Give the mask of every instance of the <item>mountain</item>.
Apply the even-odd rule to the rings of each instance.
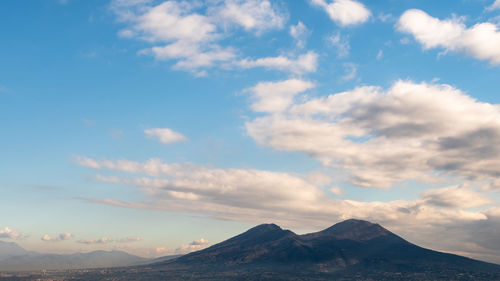
[[[11,242],[8,242],[0,241],[0,260],[1,260],[14,256],[23,255],[28,253],[27,251],[15,243]]]
[[[350,219],[336,224],[322,231],[303,235],[298,235],[288,230],[285,230],[274,224],[265,224],[257,226],[239,235],[200,251],[183,256],[176,259],[151,265],[152,270],[163,270],[182,275],[185,270],[200,277],[214,276],[214,280],[232,279],[236,276],[249,279],[281,278],[301,276],[300,280],[320,280],[334,278],[348,278],[359,273],[374,279],[393,278],[411,280],[442,278],[453,281],[460,276],[468,276],[475,280],[500,280],[500,266],[455,255],[430,250],[414,245],[379,225],[365,221]]]
[[[14,243],[9,243],[0,241],[0,271],[26,271],[49,270],[65,270],[70,269],[93,268],[111,267],[126,266],[144,264],[153,260],[136,256],[120,251],[95,251],[87,253],[79,253],[63,255],[57,254],[45,254],[34,252],[29,252]]]

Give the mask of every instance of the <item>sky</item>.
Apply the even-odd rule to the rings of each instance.
[[[32,252],[69,253],[97,250],[120,250],[147,257],[185,253],[215,244],[261,223],[273,222],[299,233],[318,231],[345,219],[356,218],[378,223],[420,246],[500,263],[500,90],[500,0],[431,1],[427,0],[356,1],[352,0],[206,0],[202,1],[126,0],[26,0],[0,2],[0,224],[0,241],[15,242]]]

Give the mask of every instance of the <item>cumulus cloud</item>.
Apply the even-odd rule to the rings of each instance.
[[[310,33],[310,32],[304,24],[300,21],[295,25],[291,25],[290,28],[289,32],[291,36],[295,39],[297,47],[300,48],[304,48],[306,44],[306,40]]]
[[[385,91],[378,87],[368,86],[360,87],[350,91],[312,99],[289,106],[287,111],[256,118],[246,123],[246,132],[260,144],[270,146],[280,150],[303,152],[320,161],[325,165],[346,170],[351,174],[350,183],[360,186],[388,188],[399,182],[411,179],[427,182],[433,182],[450,177],[477,183],[488,183],[490,189],[494,187],[495,179],[500,173],[500,109],[498,105],[479,102],[452,86],[398,81],[389,89]]]
[[[189,244],[184,244],[175,250],[175,254],[186,254],[191,252],[200,250],[206,248],[208,245],[208,240],[201,238],[202,239],[195,240]]]
[[[152,47],[141,50],[139,54],[154,56],[157,60],[171,60],[176,61],[172,68],[191,71],[199,76],[206,75],[206,71],[200,69],[213,67],[221,63],[234,60],[237,56],[234,48],[221,46],[220,40],[228,36],[227,26],[234,25],[241,26],[246,30],[258,33],[275,28],[282,28],[286,20],[285,16],[267,0],[239,1],[241,0],[209,1],[202,5],[198,2],[176,1],[166,1],[156,5],[151,1],[132,1],[114,0],[111,6],[119,21],[126,24],[126,27],[119,32],[119,36],[127,38],[133,38],[151,43]]]
[[[141,50],[140,54],[151,54],[160,60],[173,59],[177,60],[175,68],[191,70],[195,70],[201,67],[209,67],[220,61],[226,61],[232,59],[235,55],[231,48],[224,48],[215,43],[221,35],[217,30],[217,26],[206,16],[195,12],[195,5],[184,2],[167,1],[155,6],[142,6],[137,9],[127,9],[125,14],[120,8],[120,13],[124,13],[122,20],[129,23],[129,27],[121,31],[121,35],[127,37],[133,37],[150,42],[154,44],[161,44],[148,49]]]
[[[495,24],[487,22],[475,24],[474,26],[468,28],[463,22],[462,18],[453,18],[442,20],[431,16],[422,10],[412,9],[403,13],[396,26],[399,31],[410,34],[422,45],[424,49],[442,48],[446,51],[464,53],[480,60],[486,60],[495,65],[500,64],[500,32]]]
[[[259,112],[277,112],[285,110],[288,106],[292,104],[296,95],[314,87],[313,82],[296,79],[292,79],[288,80],[275,82],[262,82],[251,88],[244,90],[251,93],[254,101],[251,106],[252,110]]]
[[[73,238],[73,234],[72,234],[68,232],[64,232],[66,233],[62,233],[57,237],[53,237],[47,234],[44,234],[41,238],[42,241],[49,242],[55,242],[67,240]]]
[[[299,74],[316,71],[317,67],[317,63],[318,55],[314,51],[310,51],[306,53],[301,55],[294,59],[283,56],[271,57],[260,58],[255,60],[249,59],[245,59],[235,62],[237,66],[245,69],[259,67],[263,67],[269,69],[277,69],[277,70]]]
[[[20,233],[20,232],[12,230],[12,229],[8,227],[4,227],[3,229],[0,229],[0,239],[2,238],[15,239],[19,239],[25,236]]]
[[[312,3],[324,9],[328,14],[331,19],[338,24],[342,26],[355,25],[363,23],[367,21],[371,16],[371,12],[361,3],[357,1],[349,0],[334,0],[329,3],[325,0],[311,0]]]
[[[209,8],[209,13],[213,16],[215,20],[220,22],[225,26],[235,24],[240,26],[249,31],[254,31],[259,33],[269,29],[279,29],[283,28],[287,18],[286,14],[273,5],[267,0],[225,0],[222,5],[213,6]]]
[[[184,141],[188,140],[187,139],[184,135],[178,132],[172,130],[168,128],[153,128],[151,129],[147,129],[143,132],[145,133],[147,137],[156,139],[162,143],[167,144]]]

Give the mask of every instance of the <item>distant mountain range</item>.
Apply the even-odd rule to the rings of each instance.
[[[412,244],[377,224],[359,220],[346,220],[322,231],[303,235],[298,235],[289,230],[285,230],[274,224],[261,224],[239,235],[200,251],[195,252],[170,260],[157,261],[149,265],[115,268],[104,271],[88,271],[61,273],[56,277],[83,280],[258,280],[489,280],[500,280],[500,265],[483,262],[460,256],[429,250]],[[41,276],[32,276],[34,280]]]
[[[92,268],[112,267],[136,265],[154,262],[154,260],[131,255],[125,252],[119,251],[95,251],[87,253],[80,253],[63,255],[57,254],[45,254],[27,251],[15,243],[0,241],[0,271],[25,271],[48,270],[64,270],[69,269]]]

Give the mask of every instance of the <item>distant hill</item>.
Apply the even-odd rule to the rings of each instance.
[[[27,251],[15,243],[11,242],[8,242],[0,241],[0,260],[1,260],[14,256],[23,255],[28,253]]]
[[[28,252],[17,244],[0,241],[0,271],[8,272],[17,271],[55,270],[112,267],[136,265],[152,262],[153,260],[131,255],[125,252],[119,251],[95,251],[87,253],[80,253],[63,255],[57,254],[45,254],[34,252]]]

